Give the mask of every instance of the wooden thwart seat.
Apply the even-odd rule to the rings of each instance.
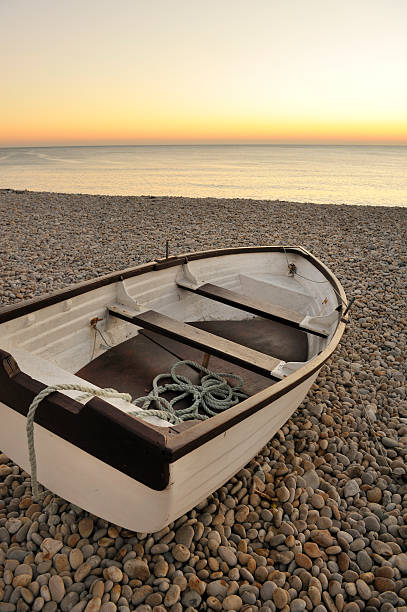
[[[274,378],[271,372],[282,363],[280,359],[265,354],[237,343],[171,318],[152,310],[145,311],[138,313],[117,305],[109,306],[109,313],[113,316],[146,329],[160,333],[165,336],[181,341],[188,345],[236,364],[258,373]]]
[[[317,330],[310,329],[308,326],[303,328],[301,324],[304,319],[304,315],[298,313],[281,307],[276,305],[265,303],[222,287],[210,283],[206,283],[197,287],[188,286],[180,284],[182,288],[193,292],[200,295],[256,315],[273,320],[324,338],[329,335]]]

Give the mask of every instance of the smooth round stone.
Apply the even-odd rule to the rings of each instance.
[[[163,543],[159,543],[157,544],[152,546],[150,552],[153,555],[161,554],[165,553],[169,550],[169,546],[167,544]]]
[[[163,577],[167,576],[169,566],[167,562],[162,558],[157,561],[154,567],[154,575],[157,577]]]
[[[322,516],[320,516],[317,521],[318,528],[322,530],[329,529],[332,525],[332,519],[328,517]]]
[[[319,488],[320,484],[320,478],[317,473],[314,469],[312,469],[305,472],[302,477],[305,482],[306,487],[309,487],[315,490]]]
[[[278,587],[277,586],[273,581],[267,581],[261,586],[260,591],[260,595],[262,600],[265,601],[271,600],[273,596],[273,594]]]
[[[101,580],[96,580],[92,583],[91,588],[91,592],[93,596],[94,597],[98,597],[102,598],[104,593],[104,582]]]
[[[394,581],[388,578],[377,576],[379,577],[376,577],[374,582],[376,590],[380,593],[382,593],[388,591],[394,591],[395,589],[395,585]]]
[[[62,601],[62,600],[65,595],[65,585],[62,579],[59,575],[54,575],[50,577],[48,585],[52,600],[58,603]]]
[[[112,602],[107,602],[103,603],[100,609],[100,612],[116,612],[117,608],[116,604]]]
[[[165,596],[164,601],[165,606],[172,606],[178,602],[180,598],[181,594],[181,590],[180,586],[179,586],[175,584],[171,585],[167,592]]]
[[[308,589],[308,594],[311,601],[314,606],[320,604],[321,600],[321,593],[319,589],[315,586],[311,585]]]
[[[37,596],[32,605],[32,608],[33,612],[39,612],[43,609],[45,602],[45,601],[40,595],[38,598]]]
[[[360,569],[364,572],[368,571],[372,568],[373,564],[373,562],[371,556],[364,550],[362,550],[357,553],[357,563]]]
[[[152,593],[152,587],[149,585],[143,585],[143,586],[135,589],[132,596],[132,603],[135,605],[141,604],[145,600],[148,595]]]
[[[190,549],[194,535],[194,528],[190,525],[183,525],[176,531],[175,535],[175,539],[176,543],[181,544]]]
[[[326,530],[316,530],[311,533],[311,537],[312,541],[324,547],[328,547],[334,545],[336,542],[335,538]]]
[[[366,530],[368,533],[370,531],[379,532],[380,528],[380,524],[376,516],[372,515],[369,515],[369,516],[365,518],[365,522]]]
[[[220,601],[216,597],[212,596],[209,596],[207,600],[207,604],[210,610],[215,610],[215,612],[220,612],[221,608],[222,610],[222,605]]]
[[[196,591],[193,589],[187,589],[182,595],[182,602],[186,607],[195,608],[199,609],[202,599],[201,594]]]
[[[307,555],[303,553],[296,553],[295,556],[295,561],[298,566],[308,570],[312,568],[312,562],[310,558]]]
[[[74,578],[75,582],[83,582],[83,581],[90,573],[92,569],[92,567],[90,563],[86,561],[80,565],[76,571],[74,575]]]
[[[241,567],[239,571],[240,575],[243,579],[243,580],[247,580],[251,585],[254,581],[253,574],[245,567]]]
[[[239,611],[241,608],[243,604],[242,599],[237,595],[229,595],[223,600],[222,605],[223,610],[228,611]]]
[[[123,577],[123,573],[121,569],[115,566],[110,566],[104,570],[104,575],[106,579],[112,580],[112,582],[117,583],[122,581]]]
[[[387,448],[394,448],[398,446],[399,444],[400,443],[392,438],[386,437],[386,436],[381,438],[381,443]]]
[[[376,487],[373,488],[367,491],[367,497],[369,501],[370,502],[379,503],[382,498],[382,492],[380,488]]]
[[[69,562],[72,569],[76,570],[83,562],[83,555],[82,551],[78,548],[73,548],[75,549],[72,549],[69,555]]]
[[[317,544],[313,542],[305,542],[304,545],[304,552],[308,557],[313,558],[318,558],[322,556],[322,553]]]
[[[75,592],[68,592],[60,603],[60,607],[62,612],[69,612],[73,607],[79,600],[79,594]]]
[[[54,565],[57,571],[60,572],[66,571],[70,571],[71,568],[66,554],[56,554],[53,560]]]
[[[350,603],[346,603],[343,609],[343,612],[360,612],[360,607],[354,602],[348,602]]]
[[[357,591],[360,596],[363,600],[367,600],[370,599],[371,595],[371,590],[369,586],[363,580],[359,579],[356,581],[356,585]]]
[[[217,551],[222,560],[226,562],[229,567],[234,567],[237,563],[237,558],[235,553],[232,548],[224,546],[219,546]]]
[[[311,497],[310,501],[311,501],[312,506],[316,509],[322,509],[325,504],[325,502],[323,498],[320,494],[316,493],[314,493]]]
[[[338,556],[338,560],[337,561],[339,568],[341,572],[345,572],[349,567],[350,563],[350,559],[348,555],[344,552],[340,552]]]
[[[391,580],[394,576],[394,570],[392,567],[386,566],[381,566],[376,572],[376,576],[379,577],[390,578]]]
[[[372,550],[378,554],[382,556],[392,556],[392,550],[390,546],[386,543],[379,540],[373,540],[371,543]]]
[[[34,600],[34,596],[31,590],[27,589],[26,587],[22,587],[20,591],[20,593],[22,597],[27,604],[32,604]]]
[[[395,565],[400,571],[402,575],[407,575],[407,555],[406,553],[402,553],[395,556]]]
[[[396,605],[398,601],[398,597],[396,593],[389,591],[388,591],[381,593],[379,596],[379,600],[382,602],[390,603],[394,605]]]
[[[85,612],[99,612],[99,611],[101,607],[101,599],[98,597],[93,597],[87,604],[85,608]]]
[[[306,608],[306,603],[303,599],[296,598],[291,601],[290,606],[290,612],[303,612]]]
[[[13,587],[25,587],[29,585],[31,583],[32,579],[32,575],[28,574],[23,574],[15,576],[12,582]]]
[[[283,534],[277,534],[270,539],[269,542],[270,547],[274,548],[285,542],[286,538],[287,537]]]
[[[359,485],[356,480],[352,479],[347,482],[344,487],[343,493],[345,497],[353,497],[359,493],[360,491]]]
[[[208,596],[216,597],[225,597],[227,593],[228,589],[228,583],[224,580],[219,579],[209,582],[207,586],[207,592]]]
[[[289,596],[287,591],[279,587],[277,587],[272,596],[274,602],[278,609],[282,609],[287,604],[289,600]]]
[[[280,501],[284,503],[285,502],[290,498],[290,493],[288,488],[284,486],[277,488],[276,493],[277,496]]]
[[[91,535],[94,527],[94,520],[89,517],[87,517],[80,520],[78,525],[78,529],[81,536],[86,539]]]
[[[177,544],[172,548],[171,552],[173,557],[176,561],[183,562],[183,563],[189,560],[191,556],[191,552],[190,551],[187,547],[182,544]]]
[[[147,595],[146,600],[146,604],[147,604],[152,607],[161,605],[163,600],[163,595],[157,591],[154,593],[150,593],[150,595]]]
[[[123,569],[125,574],[131,579],[138,579],[144,581],[148,579],[150,575],[150,571],[148,566],[143,560],[134,558],[127,560],[124,564]]]

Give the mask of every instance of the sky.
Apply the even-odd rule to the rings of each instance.
[[[178,143],[306,143],[407,144],[407,0],[217,0],[0,0],[0,146]]]

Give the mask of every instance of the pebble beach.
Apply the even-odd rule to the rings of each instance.
[[[406,382],[407,325],[407,207],[326,205],[260,200],[135,196],[105,196],[4,190],[0,190],[0,306],[38,296],[96,276],[163,257],[168,239],[170,255],[219,247],[267,244],[302,245],[329,266],[341,282],[349,298],[355,297],[351,321],[337,350],[324,367],[303,404],[277,434],[244,469],[199,505],[157,533],[133,533],[70,505],[67,501],[49,494],[40,504],[31,498],[30,477],[0,450],[0,612],[84,612],[197,612],[201,611],[272,612],[392,612],[407,612],[407,405]]]

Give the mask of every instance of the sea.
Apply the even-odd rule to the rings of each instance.
[[[407,206],[407,146],[265,145],[137,145],[131,146],[77,146],[0,148],[0,189],[9,189],[91,194],[173,196],[209,198],[245,198],[329,204]]]

